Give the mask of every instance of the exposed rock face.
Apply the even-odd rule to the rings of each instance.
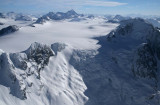
[[[30,59],[34,61],[38,64],[45,64],[43,65],[48,64],[50,56],[53,56],[54,54],[54,53],[49,46],[45,45],[44,45],[36,42],[32,44],[26,51],[26,52],[28,59]]]
[[[0,72],[1,72],[0,75],[0,84],[10,88],[10,92],[12,95],[17,97],[21,99],[26,99],[27,97],[26,98],[25,88],[22,84],[20,80],[18,78],[16,74],[15,67],[9,57],[9,54],[5,53],[2,53],[0,57],[0,62],[1,60],[0,67],[1,65]]]
[[[49,46],[35,42],[25,51],[20,53],[10,53],[10,54],[0,51],[2,52],[0,56],[0,64],[1,78],[0,84],[10,87],[11,93],[13,95],[21,99],[27,99],[26,92],[26,87],[31,87],[32,85],[27,81],[25,80],[29,77],[28,76],[34,75],[38,78],[36,79],[40,79],[40,72],[44,67],[48,65],[49,59],[52,56],[54,56],[54,53]],[[19,70],[24,70],[20,72],[19,71]],[[6,81],[3,81],[4,80]]]
[[[45,45],[44,45],[36,42],[32,44],[25,52],[29,61],[31,61],[36,62],[38,66],[37,67],[37,71],[38,75],[37,78],[40,79],[40,72],[44,67],[45,66],[48,64],[49,60],[50,57],[55,55],[54,54],[54,53],[49,46]]]
[[[65,44],[59,43],[52,44],[52,48],[49,46],[35,42],[25,51],[18,53],[5,53],[4,51],[0,50],[0,85],[2,85],[2,87],[8,87],[11,95],[10,95],[6,92],[7,96],[7,101],[2,101],[6,105],[10,104],[9,105],[13,103],[26,105],[29,103],[32,105],[42,104],[49,105],[84,105],[88,99],[84,94],[84,91],[87,89],[79,73],[75,70],[73,66],[69,64],[68,59],[68,57],[72,53],[67,51],[71,49],[69,48],[65,48],[66,46]],[[60,53],[56,55],[55,56],[54,51]],[[6,96],[6,95],[2,94],[4,92],[1,92],[2,97],[3,95]],[[8,103],[8,99],[13,101],[9,102]],[[9,98],[8,97],[11,97],[11,99]],[[43,101],[46,100],[45,102]]]
[[[19,30],[19,27],[15,25],[11,25],[13,26],[9,26],[0,30],[0,36],[1,36],[11,33],[15,32]]]

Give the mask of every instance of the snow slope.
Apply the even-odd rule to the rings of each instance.
[[[87,88],[83,81],[82,77],[76,69],[70,64],[70,60],[74,51],[78,49],[81,50],[92,49],[96,50],[101,46],[97,45],[98,41],[92,38],[97,36],[101,36],[109,33],[113,29],[119,25],[107,23],[102,19],[97,18],[95,19],[87,20],[79,22],[75,22],[61,21],[58,22],[54,21],[49,21],[43,25],[39,24],[35,24],[35,27],[25,26],[21,27],[17,32],[0,37],[0,54],[0,104],[5,105],[59,105],[83,105],[87,102],[88,98],[84,93]],[[56,42],[62,42],[60,43],[54,43]],[[25,49],[30,46],[27,50]],[[94,53],[97,54],[97,52]]]
[[[160,98],[160,84],[159,82],[160,78],[159,74],[160,46],[160,33],[158,28],[154,28],[151,24],[141,19],[130,19],[121,21],[119,24],[107,23],[101,18],[86,18],[85,20],[73,22],[69,20],[57,21],[48,21],[43,24],[34,24],[35,27],[28,26],[24,26],[14,33],[0,37],[0,63],[0,103],[4,105],[25,105],[29,104],[32,105],[159,105]],[[30,47],[26,50],[29,45]]]
[[[34,105],[84,105],[88,98],[83,94],[86,89],[86,87],[79,73],[75,70],[73,66],[68,63],[69,57],[71,53],[71,49],[68,45],[64,49],[54,50],[61,47],[62,44],[56,43],[56,45],[52,44],[53,51],[50,46],[45,46],[47,45],[37,43],[33,43],[30,47],[29,49],[24,52],[18,53],[7,53],[3,52],[0,57],[1,61],[0,69],[1,73],[0,75],[1,80],[0,81],[0,104],[7,105],[29,105],[27,104]],[[44,56],[46,57],[48,51],[52,51],[50,52],[54,54],[49,57],[49,61],[45,64],[44,62],[46,62]],[[39,64],[36,59],[36,56],[41,55],[42,54],[46,54],[42,56],[42,62]],[[58,52],[55,56],[54,51]],[[40,56],[37,58],[39,59],[41,57]],[[43,51],[44,52],[39,52],[39,51]],[[35,56],[33,55],[36,54]]]
[[[129,19],[131,20],[126,20],[122,22],[116,29],[109,34],[105,36],[96,38],[101,46],[98,50],[98,54],[95,53],[95,50],[80,51],[78,50],[74,51],[70,61],[73,66],[80,72],[87,87],[85,94],[89,99],[85,105],[159,105],[160,94],[159,93],[159,69],[160,71],[159,64],[159,50],[160,52],[159,43],[160,35],[159,31],[150,24],[149,24],[142,19]]]

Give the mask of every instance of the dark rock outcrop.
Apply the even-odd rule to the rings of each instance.
[[[11,25],[13,26],[9,26],[0,30],[0,36],[1,36],[15,32],[19,30],[19,27],[15,25]]]

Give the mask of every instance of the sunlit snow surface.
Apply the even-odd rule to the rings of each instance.
[[[7,35],[0,38],[0,49],[1,49],[7,52],[17,52],[25,50],[31,43],[36,42],[40,42],[46,44],[51,44],[55,42],[61,42],[66,43],[71,45],[75,48],[80,49],[94,49],[99,47],[96,43],[98,42],[97,41],[90,38],[97,36],[103,36],[107,34],[113,29],[117,26],[117,24],[105,23],[105,20],[98,18],[89,20],[78,22],[58,21],[50,21],[46,23],[42,24],[35,24],[36,27],[27,26],[23,27],[20,28],[20,30],[12,34]]]
[[[18,80],[27,83],[33,82],[33,85],[30,89],[29,86],[26,90],[27,94],[27,100],[22,100],[10,94],[10,88],[0,85],[0,105],[84,105],[88,99],[84,93],[87,88],[81,76],[77,70],[71,65],[69,61],[73,50],[92,50],[90,49],[96,50],[100,47],[97,43],[98,41],[92,38],[94,37],[103,36],[108,34],[112,30],[116,28],[119,25],[117,24],[106,23],[105,20],[99,18],[93,19],[78,22],[70,22],[66,20],[64,21],[50,21],[46,23],[42,24],[35,24],[35,27],[27,26],[28,23],[22,24],[18,22],[11,21],[6,20],[1,22],[9,24],[9,21],[11,25],[15,24],[21,27],[20,30],[14,33],[10,34],[0,37],[0,47],[3,51],[0,50],[0,55],[4,52],[20,52],[26,50],[32,43],[37,42],[43,43],[49,45],[49,46],[54,43],[57,42],[65,43],[67,45],[65,49],[57,54],[56,56],[51,57],[48,65],[41,72],[41,79],[37,80],[34,76],[30,76],[25,79],[21,78]],[[26,72],[22,70],[15,67],[15,72],[18,77],[22,73]],[[10,65],[14,64],[9,60]],[[40,88],[41,85],[43,85],[43,89]]]

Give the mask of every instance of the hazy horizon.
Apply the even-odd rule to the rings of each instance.
[[[30,14],[44,14],[51,11],[57,12],[58,11],[65,12],[69,10],[74,9],[76,12],[86,14],[103,14],[101,15],[107,14],[111,14],[116,15],[114,14],[127,15],[131,14],[138,15],[160,15],[160,8],[159,3],[160,5],[160,0],[140,0],[142,1],[136,0],[80,0],[82,1],[74,0],[67,0],[69,1],[63,0],[47,0],[49,1],[41,0],[33,0],[35,1],[30,0],[24,1],[26,0],[13,0],[15,1],[9,0],[0,0],[1,4],[0,5],[0,12],[9,12],[11,11],[19,13]]]

